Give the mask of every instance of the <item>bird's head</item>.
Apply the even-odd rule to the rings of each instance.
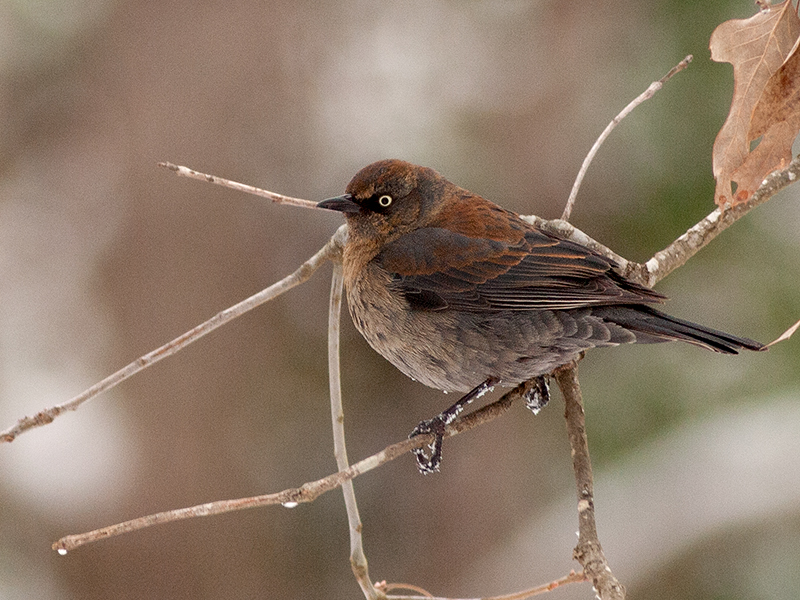
[[[345,194],[319,202],[318,207],[341,212],[346,216],[351,237],[365,238],[386,243],[400,236],[425,226],[437,212],[437,208],[441,203],[448,182],[434,170],[391,158],[373,163],[360,170],[349,183]]]

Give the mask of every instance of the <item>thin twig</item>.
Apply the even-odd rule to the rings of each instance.
[[[259,305],[276,297],[305,281],[328,259],[341,251],[346,234],[346,227],[342,226],[323,248],[315,254],[290,275],[254,295],[235,305],[220,312],[210,319],[160,347],[139,358],[66,402],[43,410],[31,417],[23,417],[15,425],[0,433],[0,442],[11,442],[20,434],[31,429],[48,424],[65,412],[77,410],[81,405],[117,385],[126,379],[165,358],[174,354],[217,328],[238,317]]]
[[[284,204],[306,208],[317,209],[317,203],[312,201],[283,195],[216,176],[196,171],[187,167],[173,164],[169,162],[159,162],[158,166],[166,168],[181,176],[199,180],[269,199],[276,203]]]
[[[213,502],[154,514],[80,534],[65,536],[53,544],[52,548],[63,554],[80,546],[103,539],[153,526],[195,517],[216,515],[246,509],[280,504],[292,508],[299,504],[311,502],[324,493],[340,487],[343,483],[381,466],[409,452],[414,448],[426,446],[433,441],[432,433],[404,440],[389,446],[379,452],[356,463],[344,470],[315,481],[305,483],[299,487],[286,489],[280,492],[251,497]],[[468,431],[505,413],[518,398],[529,388],[526,384],[521,384],[494,402],[461,417],[446,428],[444,436],[449,437]]]
[[[578,583],[588,581],[586,575],[582,572],[571,571],[568,575],[564,577],[546,584],[525,590],[505,595],[468,599],[471,600],[523,600],[538,595],[550,592],[560,587],[573,583]],[[460,600],[458,599],[438,597],[430,595],[409,596],[405,595],[388,595],[386,600]],[[402,584],[397,584],[401,587],[407,587]],[[419,589],[414,586],[408,589]],[[385,588],[389,589],[392,587],[388,585]]]
[[[585,425],[585,417],[580,386],[577,374],[577,363],[572,363],[556,370],[554,375],[564,398],[565,408],[565,416],[572,457],[578,497],[579,541],[572,555],[582,566],[586,575],[591,579],[598,596],[603,600],[625,600],[625,590],[613,574],[606,559],[599,541],[595,520],[592,466],[589,453]]]
[[[630,112],[645,101],[652,98],[654,94],[662,88],[664,83],[677,73],[687,67],[693,57],[688,55],[659,80],[654,82],[641,94],[624,108],[608,125],[598,138],[585,158],[577,176],[561,218],[566,221],[570,218],[577,195],[588,168],[600,147],[611,132]]]
[[[340,375],[340,355],[339,346],[340,318],[343,288],[343,268],[341,260],[334,260],[330,294],[328,336],[328,365],[331,411],[334,445],[334,453],[338,471],[345,471],[349,466],[345,440],[344,419]],[[383,595],[378,591],[369,578],[367,561],[363,548],[363,542],[361,533],[362,527],[353,486],[352,480],[342,481],[342,488],[348,520],[350,537],[350,561],[353,572],[367,600],[376,600]]]
[[[780,342],[785,341],[791,338],[797,331],[800,327],[800,320],[795,323],[773,341],[765,345],[765,347],[770,347]]]
[[[800,179],[800,158],[794,158],[785,169],[773,172],[764,179],[761,185],[748,201],[732,207],[717,208],[664,249],[658,252],[643,265],[630,264],[624,274],[647,286],[651,286],[682,265],[723,231],[756,207],[765,202],[781,190]]]
[[[380,582],[375,584],[377,588],[385,594],[394,589],[403,589],[416,592],[419,596],[411,596],[411,598],[417,598],[434,599],[435,597],[429,592],[422,587],[406,583],[392,583]],[[403,598],[403,595],[391,595],[386,598]]]

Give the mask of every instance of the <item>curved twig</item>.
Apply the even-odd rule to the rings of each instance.
[[[577,195],[588,168],[601,146],[616,126],[631,112],[638,106],[655,95],[671,77],[687,67],[693,57],[688,55],[659,80],[654,82],[641,94],[627,105],[607,126],[595,142],[583,162],[577,176],[563,212],[561,219],[567,221],[571,215]]]

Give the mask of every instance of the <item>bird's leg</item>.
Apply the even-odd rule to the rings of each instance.
[[[532,387],[523,394],[523,399],[527,408],[536,416],[549,402],[550,398],[549,385],[546,376],[542,375],[531,380],[533,383]]]
[[[443,436],[446,426],[453,422],[468,404],[491,390],[499,383],[499,379],[490,377],[465,395],[447,409],[432,419],[420,422],[409,434],[409,438],[431,433],[435,436],[432,442],[428,447],[431,453],[427,454],[425,448],[416,448],[412,450],[417,461],[419,471],[424,474],[429,474],[439,470],[442,452]]]

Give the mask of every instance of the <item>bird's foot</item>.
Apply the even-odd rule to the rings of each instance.
[[[549,402],[550,398],[549,385],[546,376],[538,376],[532,380],[533,384],[531,388],[526,391],[523,395],[523,399],[527,408],[536,416]]]
[[[412,449],[416,459],[418,469],[423,475],[431,474],[439,470],[441,462],[444,430],[446,426],[441,414],[431,419],[420,422],[412,431],[409,435],[409,439],[420,435],[433,434],[433,441],[426,447]]]
[[[410,438],[426,434],[433,434],[434,438],[427,448],[416,448],[412,450],[415,456],[419,471],[423,474],[430,474],[439,470],[441,462],[443,439],[446,426],[453,422],[468,404],[491,390],[499,383],[499,379],[490,377],[465,395],[450,407],[432,419],[420,422],[409,435]]]

